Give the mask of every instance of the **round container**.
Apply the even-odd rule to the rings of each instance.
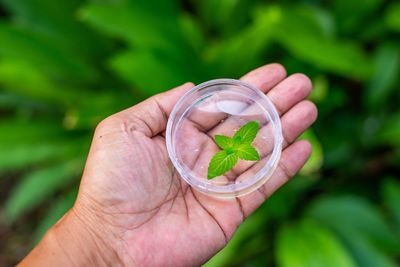
[[[206,82],[196,86],[182,96],[175,106],[168,120],[166,132],[166,143],[170,159],[181,176],[187,183],[200,192],[219,198],[228,198],[240,196],[251,192],[263,185],[275,170],[280,157],[282,146],[282,130],[279,116],[274,106],[264,93],[254,86],[238,80],[226,79],[219,79]],[[256,148],[261,159],[257,161],[248,161],[239,159],[234,168],[223,175],[211,179],[207,178],[209,164],[211,159],[220,149],[215,142],[215,135],[224,135],[232,137],[239,128],[251,121],[257,121],[261,126],[251,146]]]

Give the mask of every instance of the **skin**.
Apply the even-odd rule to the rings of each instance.
[[[82,266],[86,265],[107,266],[198,266],[205,262],[225,246],[241,223],[272,194],[292,177],[305,163],[311,154],[311,147],[308,141],[295,141],[297,137],[309,127],[316,120],[317,110],[314,104],[305,99],[310,93],[312,86],[309,78],[302,74],[294,74],[287,77],[285,69],[280,64],[270,64],[261,67],[245,75],[240,79],[258,87],[269,97],[276,107],[281,117],[284,139],[283,150],[279,164],[273,176],[264,185],[254,192],[239,198],[228,200],[218,200],[202,194],[194,190],[183,181],[170,162],[166,149],[164,133],[168,116],[178,99],[194,85],[187,83],[169,91],[152,97],[137,105],[106,118],[96,128],[84,171],[77,199],[72,209],[54,226],[49,230],[43,239],[19,265],[24,266]]]

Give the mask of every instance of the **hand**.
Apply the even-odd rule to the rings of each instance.
[[[260,205],[303,166],[311,152],[311,145],[306,141],[295,141],[297,137],[315,121],[317,114],[316,105],[305,99],[310,92],[312,86],[310,80],[302,74],[295,74],[286,78],[286,73],[283,67],[277,64],[271,64],[259,68],[245,75],[242,80],[252,84],[263,90],[275,105],[281,116],[284,140],[282,155],[278,167],[273,176],[258,190],[248,195],[231,200],[220,200],[209,197],[194,190],[183,181],[170,162],[166,149],[164,133],[168,116],[177,100],[194,85],[189,83],[153,97],[135,106],[111,116],[100,123],[96,129],[82,179],[77,200],[73,208],[49,232],[42,242],[24,262],[27,263],[44,251],[59,253],[58,260],[64,259],[66,264],[88,264],[89,259],[97,265],[156,266],[197,266],[205,262],[226,245],[240,224]],[[49,249],[51,242],[57,249]],[[86,262],[79,258],[86,258]]]

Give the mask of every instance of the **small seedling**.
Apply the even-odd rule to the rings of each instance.
[[[247,160],[252,161],[257,161],[261,159],[257,151],[252,145],[252,143],[256,136],[259,130],[260,126],[257,121],[250,121],[239,129],[234,135],[233,137],[230,137],[222,135],[215,135],[215,142],[222,150],[216,153],[211,160],[208,167],[208,180],[218,176],[222,175],[232,169],[239,159]]]

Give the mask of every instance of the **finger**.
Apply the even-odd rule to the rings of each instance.
[[[310,79],[304,74],[297,73],[290,76],[284,80],[275,87],[267,94],[268,98],[272,101],[280,115],[284,114],[288,110],[297,103],[307,97],[310,93],[312,89],[312,84]]]
[[[286,71],[282,65],[276,63],[265,65],[254,70],[243,76],[240,80],[249,83],[256,87],[265,93],[272,89],[276,85],[283,80],[286,76]],[[192,121],[195,127],[202,131],[208,131],[216,126],[224,119],[229,116],[226,113],[222,112],[216,107],[215,100],[212,96],[203,102],[202,106],[192,112],[188,118],[188,119]],[[243,105],[236,107],[238,108],[237,112],[243,111],[249,107],[244,102]],[[222,98],[224,98],[222,91]],[[233,97],[231,94],[228,98],[229,97]]]
[[[187,118],[187,121],[191,122],[190,124],[185,122],[182,126],[182,132],[192,133],[192,136],[199,135],[199,133],[206,132],[217,124],[228,115],[219,111],[215,106],[215,102],[211,97],[203,101],[201,108],[194,109]],[[257,87],[265,93],[269,91],[286,77],[286,71],[282,65],[274,63],[263,66],[252,71],[242,77],[241,80]],[[192,140],[184,138],[185,141],[182,141],[187,148],[190,148],[189,151],[196,151],[185,155],[185,158],[190,165],[194,165],[197,160],[203,161],[204,159],[208,160],[212,153],[214,153],[219,149],[217,148],[211,137],[211,143],[208,143],[208,138],[197,138],[196,142]],[[244,112],[251,115],[246,115],[246,120],[252,120],[252,108],[243,107],[247,110]],[[201,175],[207,174],[207,168],[204,168],[202,164],[197,164]],[[261,116],[255,116],[257,120],[263,123]],[[204,151],[206,149],[207,153],[200,153],[200,151]],[[230,135],[233,132],[229,132]]]
[[[309,78],[303,74],[293,74],[281,82],[266,94],[268,98],[272,101],[280,116],[281,115],[288,111],[292,107],[299,102],[307,97],[310,93],[312,88],[312,84]],[[231,135],[231,133],[240,128],[246,122],[242,122],[232,117],[221,124],[212,129],[209,133],[210,137],[218,134],[227,135]],[[250,115],[257,113],[258,106],[252,105],[242,112],[243,116],[247,118],[246,121],[254,120],[258,120],[262,125],[267,123],[266,119],[259,115]]]
[[[279,188],[284,184],[300,170],[309,158],[311,154],[312,148],[310,143],[306,140],[302,140],[294,143],[286,148],[282,153],[280,161],[277,168],[271,178],[263,185],[256,191],[244,196],[239,198],[239,200],[241,203],[245,217],[249,215],[256,209]]]
[[[192,83],[187,83],[163,93],[154,96],[132,107],[122,111],[112,116],[114,116],[123,120],[124,124],[131,130],[136,130],[142,132],[148,137],[152,137],[165,130],[168,118],[175,104],[182,95],[195,85]]]
[[[239,160],[232,170],[227,173],[223,176],[217,177],[213,179],[214,183],[226,184],[230,181],[238,181],[247,179],[266,165],[274,145],[274,139],[272,138],[273,130],[271,125],[265,125],[259,132],[255,140],[252,144],[260,154],[261,160],[256,162],[254,161],[249,161]],[[282,124],[283,144],[283,149],[297,139],[300,134],[301,134],[314,123],[317,117],[317,109],[314,103],[308,100],[303,100],[284,115],[281,120]],[[220,149],[215,143],[213,139],[204,135],[202,136],[208,140],[203,139],[201,149],[199,152],[200,154],[196,156],[192,163],[194,170],[199,177],[207,177],[207,169],[203,166],[207,166],[214,154],[220,150]],[[193,148],[189,151],[195,151]]]
[[[258,68],[244,75],[240,80],[251,84],[259,89],[265,93],[269,91],[286,77],[286,71],[284,67],[280,64],[276,63],[271,63],[273,64],[268,64]]]
[[[287,147],[291,143],[301,134],[314,123],[317,117],[317,109],[314,103],[308,100],[303,100],[287,112],[284,115],[281,120],[282,125],[283,145],[283,149]],[[272,138],[273,130],[271,125],[265,125],[259,132],[256,138],[252,144],[256,147],[261,158],[268,158],[273,149],[274,139]],[[237,165],[232,169],[233,175],[230,176],[236,177],[253,166],[257,162],[247,161],[239,161]]]
[[[245,180],[249,177],[250,173],[245,171],[251,168],[258,171],[266,164],[273,149],[274,143],[273,132],[274,130],[272,125],[268,124],[261,128],[252,144],[256,148],[262,160],[256,162],[252,161],[238,161],[234,168],[223,176],[214,179],[216,183],[226,183],[233,180]],[[303,100],[288,111],[281,118],[283,140],[283,149],[295,140],[302,133],[314,123],[317,117],[317,109],[314,103],[308,100]],[[202,139],[202,146],[197,149],[199,154],[196,154],[195,161],[193,161],[193,165],[197,174],[201,177],[207,177],[207,169],[205,168],[214,154],[220,150],[218,146],[214,143],[213,135],[201,135],[205,138]],[[221,133],[231,135],[232,129],[231,132]]]

